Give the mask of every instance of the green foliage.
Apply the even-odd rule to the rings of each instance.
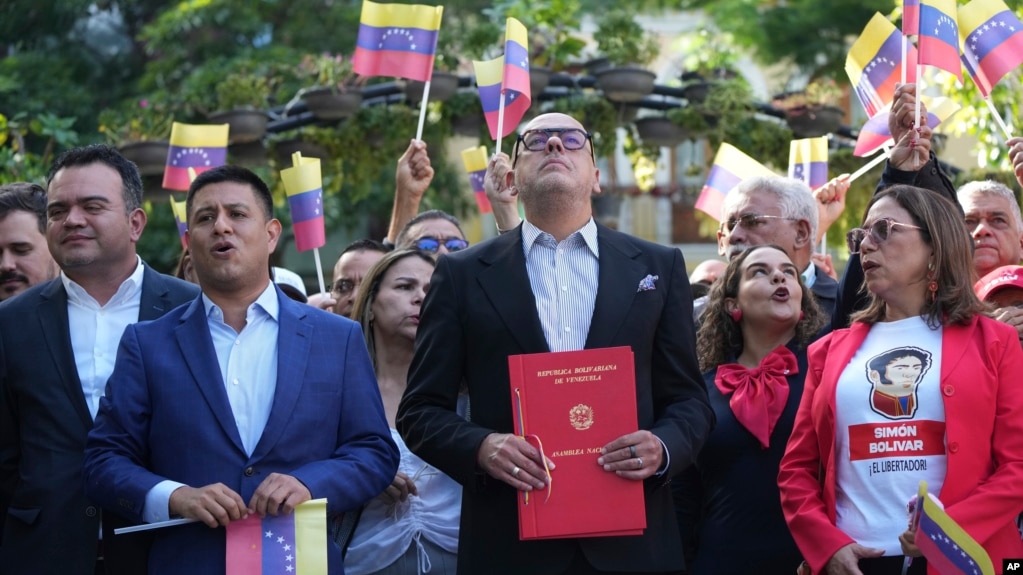
[[[991,170],[1012,173],[1013,168],[1009,159],[1004,137],[996,119],[971,80],[965,78],[963,84],[958,84],[957,80],[950,75],[944,74],[939,78],[943,93],[963,106],[951,119],[939,126],[938,130],[955,136],[969,135],[977,138],[976,152],[977,161],[974,167],[981,166]],[[1014,135],[1018,135],[1019,118],[1023,118],[1023,107],[1020,103],[1023,96],[1023,75],[1018,69],[1011,72],[992,89],[991,102],[1002,118],[1010,126],[1016,126]]]
[[[741,46],[751,49],[756,59],[765,64],[789,63],[809,71],[815,71],[834,78],[844,78],[844,62],[848,49],[847,39],[858,35],[875,12],[889,13],[898,0],[790,0],[783,2],[772,0],[678,0],[670,4],[686,9],[703,8],[723,32],[730,33]]]
[[[556,71],[563,70],[572,60],[577,59],[587,43],[575,34],[580,30],[580,17],[582,13],[582,6],[580,0],[549,0],[543,1],[521,0],[505,0],[496,3],[493,9],[488,12],[499,18],[501,14],[519,19],[529,32],[531,63],[536,66],[544,66]]]
[[[792,132],[785,123],[773,118],[759,118],[751,114],[735,122],[731,121],[723,124],[723,140],[733,145],[766,166],[780,172],[787,170],[789,158],[789,150],[790,142],[794,137]]]
[[[153,140],[169,140],[173,118],[164,104],[146,99],[136,101],[127,101],[116,107],[103,110],[99,115],[99,130],[111,145],[119,145],[129,142]]]
[[[734,72],[738,61],[738,48],[732,34],[706,28],[702,28],[698,31],[681,36],[672,48],[672,53],[683,54],[683,70],[690,72],[694,72],[704,79],[709,79],[718,76],[723,72]]]
[[[829,78],[821,78],[809,82],[804,90],[787,94],[775,100],[774,104],[784,109],[790,109],[802,107],[837,105],[842,94],[842,90],[834,80]]]
[[[216,89],[217,101],[216,109],[221,110],[229,110],[246,107],[262,109],[267,107],[270,94],[270,85],[267,78],[245,73],[237,73],[226,76]]]
[[[598,26],[595,35],[598,53],[607,58],[611,64],[621,66],[630,65],[645,66],[652,62],[659,53],[659,44],[655,37],[647,35],[646,31],[635,21],[633,12],[621,8],[617,8],[604,12],[598,19]]]
[[[45,184],[45,179],[54,156],[67,148],[78,144],[79,136],[73,129],[75,118],[63,118],[50,114],[41,114],[34,118],[30,118],[22,112],[9,120],[0,113],[0,184],[23,181]],[[39,148],[43,150],[40,154],[31,151],[25,141],[35,139],[43,144]]]
[[[344,91],[355,82],[356,76],[351,58],[346,57],[341,54],[322,53],[317,55],[309,54],[303,57],[299,67],[303,74],[313,81],[316,87],[326,87],[338,91]]]

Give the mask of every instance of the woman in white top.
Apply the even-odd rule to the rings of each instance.
[[[397,408],[406,387],[407,373],[412,357],[420,310],[435,264],[430,256],[418,250],[399,250],[387,254],[368,271],[354,305],[352,318],[361,323],[369,352],[374,364],[383,403],[393,438],[401,453],[399,470],[391,486],[365,506],[354,532],[344,562],[346,575],[384,574],[388,575],[455,574],[461,497],[461,488],[459,484],[412,453],[394,428]]]

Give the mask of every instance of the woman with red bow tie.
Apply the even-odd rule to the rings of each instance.
[[[698,336],[697,353],[718,423],[698,456],[697,462],[674,487],[689,575],[747,573],[791,575],[802,558],[785,524],[775,479],[801,396],[806,365],[806,347],[823,325],[826,319],[802,283],[799,271],[784,250],[772,244],[748,248],[731,261],[722,276],[712,287]]]

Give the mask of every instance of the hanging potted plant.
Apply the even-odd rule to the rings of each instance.
[[[839,130],[845,112],[836,105],[841,97],[841,90],[832,79],[819,79],[810,82],[803,91],[785,94],[775,100],[775,106],[783,109],[787,121],[794,134],[799,138],[815,137]]]
[[[448,123],[453,134],[469,137],[480,137],[484,140],[490,138],[479,96],[475,90],[471,91],[466,90],[457,93],[441,104],[441,118]]]
[[[207,115],[211,123],[226,123],[230,125],[229,136],[230,144],[256,142],[262,139],[266,132],[268,120],[267,111],[271,89],[269,80],[265,77],[244,73],[234,73],[226,76],[216,86],[216,111]]]
[[[99,130],[111,145],[116,146],[123,155],[137,165],[141,175],[146,176],[162,175],[168,158],[169,139],[173,117],[160,106],[145,99],[137,102],[129,102],[117,108],[110,108],[101,112],[98,118]]]
[[[635,102],[652,93],[656,75],[644,67],[655,59],[659,51],[658,41],[646,34],[645,30],[635,21],[631,13],[623,9],[615,9],[606,13],[599,21],[595,35],[598,53],[607,58],[610,68],[596,73],[596,84],[604,93],[605,97],[614,102]]]
[[[675,49],[679,53],[685,54],[682,64],[684,70],[680,77],[684,98],[691,103],[702,103],[708,96],[711,86],[720,81],[736,79],[739,74],[735,71],[738,51],[729,34],[702,29],[697,32],[683,37]]]
[[[362,104],[361,79],[357,79],[351,60],[339,54],[324,53],[318,56],[308,55],[303,58],[299,68],[315,81],[315,86],[302,90],[301,97],[310,111],[320,120],[339,120],[354,114]]]
[[[637,118],[634,122],[637,135],[644,145],[658,147],[664,146],[673,147],[678,145],[688,138],[689,134],[665,114],[659,114]]]

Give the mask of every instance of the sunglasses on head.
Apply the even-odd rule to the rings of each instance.
[[[458,238],[449,238],[442,240],[435,237],[426,236],[417,240],[416,244],[416,248],[423,251],[434,253],[438,251],[442,245],[446,248],[448,252],[453,252],[465,249],[469,245],[466,240]]]
[[[862,241],[869,235],[874,243],[878,244],[887,241],[890,236],[892,229],[897,226],[920,230],[924,229],[919,226],[898,222],[891,218],[880,218],[866,228],[854,228],[847,233],[847,246],[850,254],[859,253]]]

